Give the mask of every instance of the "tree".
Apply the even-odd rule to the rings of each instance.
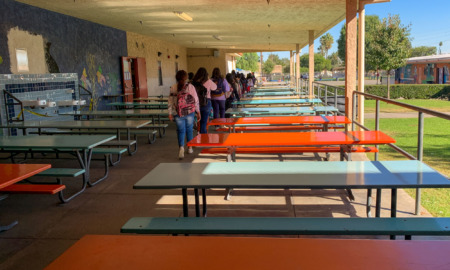
[[[334,42],[334,39],[330,33],[327,33],[321,37],[320,40],[320,44],[321,44],[319,48],[321,51],[323,56],[326,58],[328,57],[328,52],[331,48]]]
[[[327,59],[330,60],[331,64],[332,69],[333,68],[339,66],[343,65],[342,64],[342,60],[339,58],[338,53],[339,52],[335,52],[330,55],[329,55]]]
[[[265,62],[264,61],[263,67],[262,69],[265,74],[269,74],[273,71],[275,64],[269,57]]]
[[[372,37],[376,28],[380,23],[380,18],[376,15],[369,15],[365,17],[365,29],[366,37],[365,42],[366,52],[368,46],[372,39]],[[346,45],[346,29],[344,24],[341,29],[339,38],[337,42],[338,44],[338,55],[341,60],[345,63]],[[370,66],[366,61],[366,70],[375,70],[376,68],[377,67]]]
[[[319,53],[315,53],[314,56],[314,71],[332,70],[331,69],[331,61],[327,59],[326,59]],[[300,57],[300,63],[301,67],[305,67],[309,68],[309,54],[305,54]]]
[[[441,42],[443,41],[439,42],[439,54],[442,54],[441,49],[442,45],[443,47],[443,42]]]
[[[384,18],[381,23],[376,27],[373,38],[371,39],[369,47],[366,48],[367,52],[366,60],[372,65],[387,71],[388,79],[387,83],[388,87],[387,97],[390,98],[390,77],[391,71],[405,65],[406,64],[406,60],[410,55],[410,26],[403,26],[398,15],[390,16],[389,14],[388,18]]]
[[[245,70],[249,70],[253,72],[257,71],[258,69],[258,67],[259,57],[257,53],[243,53],[242,57],[239,57],[236,62],[236,67]]]
[[[420,47],[415,47],[411,49],[411,57],[415,57],[432,55],[436,55],[437,53],[437,48],[434,46],[418,46]]]

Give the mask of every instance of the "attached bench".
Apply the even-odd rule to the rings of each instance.
[[[236,148],[235,151],[236,154],[279,154],[277,155],[286,154],[311,153],[340,153],[340,147],[256,147],[254,148]],[[228,154],[228,148],[206,148],[201,150],[200,154]],[[375,153],[379,151],[376,147],[352,147],[351,152],[354,153]]]
[[[292,126],[237,126],[234,128],[235,132],[254,131],[290,131],[309,130],[322,130],[325,128],[322,126],[303,126],[299,125],[295,126],[296,125]],[[330,129],[343,129],[346,127],[342,126],[331,126],[327,128]],[[215,131],[220,131],[227,132],[231,129],[227,128],[220,128]]]
[[[86,182],[83,178],[83,184],[81,190],[67,198],[64,196],[63,191],[66,187],[62,182],[61,178],[71,177],[75,178],[81,175],[84,177],[85,171],[84,169],[64,168],[51,168],[37,174],[36,176],[51,177],[55,177],[57,181],[56,184],[48,182],[33,182],[29,180],[25,180],[32,184],[17,184],[9,186],[8,189],[4,189],[0,190],[1,191],[6,191],[12,193],[22,193],[45,194],[54,194],[58,193],[59,198],[62,203],[66,203],[83,192],[86,187]]]
[[[259,235],[392,235],[404,235],[406,239],[410,240],[412,235],[445,236],[450,236],[450,218],[271,218],[258,218],[212,217],[205,218],[191,217],[174,218],[168,217],[133,217],[121,229],[121,233],[156,234],[234,234]]]
[[[156,135],[157,131],[155,130],[146,129],[143,128],[138,130],[133,130],[132,129],[131,134],[134,135],[134,140],[138,141],[137,140],[137,136],[140,135],[146,135],[148,139],[148,143],[151,144],[153,144],[154,143],[156,139]],[[161,132],[162,131],[159,131],[160,137],[162,137]],[[165,130],[164,133],[165,135]]]
[[[123,146],[127,147],[128,153],[129,155],[133,155],[137,150],[137,144],[136,140],[113,140],[102,144],[102,146]],[[134,144],[134,151],[131,150],[131,148]]]
[[[62,190],[66,188],[66,186],[64,185],[52,184],[16,184],[8,186],[2,189],[0,189],[0,192],[14,193],[21,194],[50,194],[52,195],[62,191]]]
[[[93,148],[92,150],[92,154],[101,154],[105,155],[105,159],[108,160],[109,160],[109,164],[112,166],[116,166],[120,161],[121,159],[121,155],[127,151],[127,148]],[[115,162],[113,161],[112,156],[113,155],[117,155],[117,158]]]

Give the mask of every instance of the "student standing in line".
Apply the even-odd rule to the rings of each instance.
[[[215,83],[209,79],[209,75],[204,67],[200,67],[196,73],[193,78],[192,83],[196,88],[199,93],[200,89],[199,84],[203,86],[207,91],[206,98],[206,102],[200,102],[200,111],[201,115],[200,126],[200,134],[207,134],[207,124],[212,107],[211,102],[211,91],[218,89]],[[199,98],[203,100],[203,96]]]
[[[234,77],[231,73],[229,73],[226,75],[226,79],[228,83],[230,86],[230,91],[226,93],[226,105],[225,103],[226,110],[230,108],[232,108],[232,104],[235,100],[239,100],[239,98],[237,84]]]
[[[251,73],[248,73],[247,76],[247,92],[249,92],[251,88],[252,87],[254,86],[253,82],[253,78]]]
[[[174,119],[177,127],[177,133],[179,148],[179,152],[178,156],[180,160],[184,158],[184,152],[185,138],[189,141],[193,139],[193,133],[194,117],[196,113],[198,119],[200,119],[200,113],[199,102],[195,87],[191,84],[187,82],[188,78],[186,71],[181,70],[176,73],[176,79],[177,83],[172,86],[170,90],[170,94],[168,102],[169,119],[173,121]],[[189,154],[193,153],[192,146],[187,149]]]
[[[217,85],[217,89],[212,91],[211,92],[211,96],[214,114],[214,119],[221,118],[225,118],[225,108],[226,98],[225,93],[229,92],[230,91],[230,87],[228,83],[223,77],[219,68],[218,69],[217,67],[213,69],[211,80]]]

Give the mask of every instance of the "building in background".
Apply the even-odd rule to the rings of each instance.
[[[396,72],[395,79],[396,83],[407,84],[450,84],[449,78],[450,60],[450,54],[442,54],[438,55],[415,57],[407,59],[407,66],[397,69]]]

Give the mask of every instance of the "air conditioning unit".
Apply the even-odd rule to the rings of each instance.
[[[214,57],[219,57],[220,55],[220,51],[216,50],[214,50],[213,53],[214,53]]]

